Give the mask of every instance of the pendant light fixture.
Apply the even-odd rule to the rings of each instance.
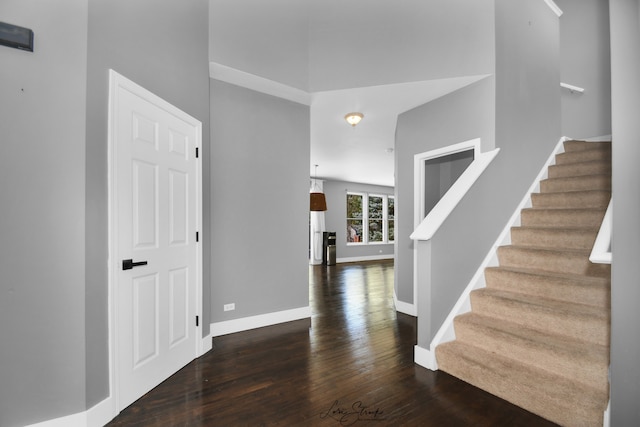
[[[317,191],[318,189],[316,183],[317,169],[318,165],[316,164],[315,166],[314,179],[312,187],[312,191],[310,193],[310,211],[327,211],[326,199],[324,193]]]

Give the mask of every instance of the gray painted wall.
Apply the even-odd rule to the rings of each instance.
[[[399,2],[392,2],[381,0],[352,0],[348,2],[329,2],[340,7],[326,7],[326,2],[310,2],[309,69],[310,90],[315,91],[368,86],[490,73],[493,68],[492,62],[494,45],[492,31],[487,29],[493,28],[493,0],[410,0]]]
[[[327,210],[325,213],[325,221],[326,231],[336,231],[336,252],[338,260],[341,258],[354,258],[374,256],[378,257],[383,256],[393,259],[394,249],[394,244],[388,244],[352,245],[347,247],[346,212],[346,192],[349,191],[374,194],[377,195],[394,195],[394,187],[379,186],[341,181],[335,181],[325,180],[323,183],[323,189],[327,202]]]
[[[309,107],[215,80],[211,80],[211,138],[212,254],[210,259],[212,272],[211,321],[216,322],[304,307],[309,306],[308,275],[308,227],[309,191],[308,184],[309,134],[310,128]],[[223,312],[223,304],[236,303],[235,311]]]
[[[614,199],[613,222],[613,251],[611,303],[612,307],[611,332],[611,426],[640,425],[640,371],[637,364],[640,359],[640,335],[637,330],[640,323],[640,311],[638,307],[640,296],[638,255],[640,251],[640,198],[638,190],[640,171],[637,164],[640,157],[640,122],[637,117],[640,110],[640,15],[640,2],[636,0],[625,0],[610,2],[611,24],[613,160],[613,189]]]
[[[413,169],[414,155],[480,137],[482,141],[482,151],[492,148],[495,140],[494,133],[495,114],[494,109],[495,86],[493,78],[489,77],[444,97],[402,114],[398,118],[396,134],[396,211],[395,286],[398,299],[409,304],[413,304],[413,253],[414,243],[409,237],[414,229],[414,173]]]
[[[425,217],[431,211],[444,195],[458,179],[472,162],[474,158],[474,154],[473,150],[467,150],[462,152],[444,156],[437,158],[425,161],[425,180],[424,209]]]
[[[86,205],[87,215],[86,238],[86,314],[87,408],[108,397],[109,392],[108,371],[108,354],[107,213],[107,141],[108,69],[113,69],[198,119],[203,123],[203,152],[209,152],[208,35],[208,0],[197,0],[186,3],[164,0],[109,1],[89,0],[87,100],[86,165]],[[204,206],[203,248],[205,261],[209,254],[210,234],[208,224],[209,213],[208,170],[207,156],[203,156]],[[206,261],[203,282],[204,326],[203,334],[208,334],[210,275]]]
[[[2,21],[30,28],[35,32],[35,49],[33,53],[0,46],[0,241],[0,410],[0,425],[8,427],[27,424],[85,410],[85,303],[84,299],[85,191],[84,186],[87,4],[72,0],[53,2],[29,1],[0,1],[0,16]]]
[[[562,89],[562,134],[574,138],[585,138],[611,134],[611,85],[609,27],[609,2],[605,0],[557,0],[556,2],[563,12],[560,21],[560,48],[561,76],[562,82],[585,88],[585,92],[581,94]]]
[[[418,344],[427,348],[433,336],[484,258],[508,219],[560,137],[559,48],[559,25],[557,16],[542,2],[497,0],[496,10],[495,145],[501,149],[498,156],[458,205],[431,240],[430,304],[420,304],[418,316]],[[490,115],[481,120],[456,106],[481,109],[484,101],[484,108],[491,111],[491,80],[486,80],[437,101],[404,114],[399,119],[397,135],[398,168],[398,202],[402,204],[400,210],[399,234],[406,237],[412,231],[408,215],[412,215],[413,205],[406,206],[412,195],[401,196],[400,192],[411,188],[412,165],[408,161],[414,154],[476,137],[491,138],[494,123]],[[410,268],[411,251],[405,239],[396,253],[396,263],[404,266],[397,282],[399,299],[404,300],[410,291],[406,269]],[[477,96],[471,96],[471,90],[486,90]],[[468,134],[464,139],[459,133]]]

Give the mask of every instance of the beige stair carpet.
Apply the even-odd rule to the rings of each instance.
[[[609,364],[610,316],[610,265],[591,263],[588,258],[611,196],[611,143],[604,142],[566,141],[564,145],[565,152],[557,155],[555,165],[548,167],[548,178],[540,182],[540,193],[531,194],[532,207],[521,211],[521,225],[511,229],[511,245],[498,248],[499,266],[485,269],[486,287],[471,292],[471,312],[456,317],[454,324],[456,340],[436,347],[438,368],[558,424],[566,426],[601,426],[609,397],[608,369]]]

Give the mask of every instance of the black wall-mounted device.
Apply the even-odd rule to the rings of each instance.
[[[19,49],[33,52],[34,40],[34,32],[30,29],[10,24],[4,22],[0,22],[0,45],[2,45]]]

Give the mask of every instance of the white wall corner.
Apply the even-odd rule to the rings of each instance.
[[[419,365],[433,371],[437,371],[438,369],[437,361],[435,356],[435,352],[433,352],[417,345],[414,348],[414,362]]]

